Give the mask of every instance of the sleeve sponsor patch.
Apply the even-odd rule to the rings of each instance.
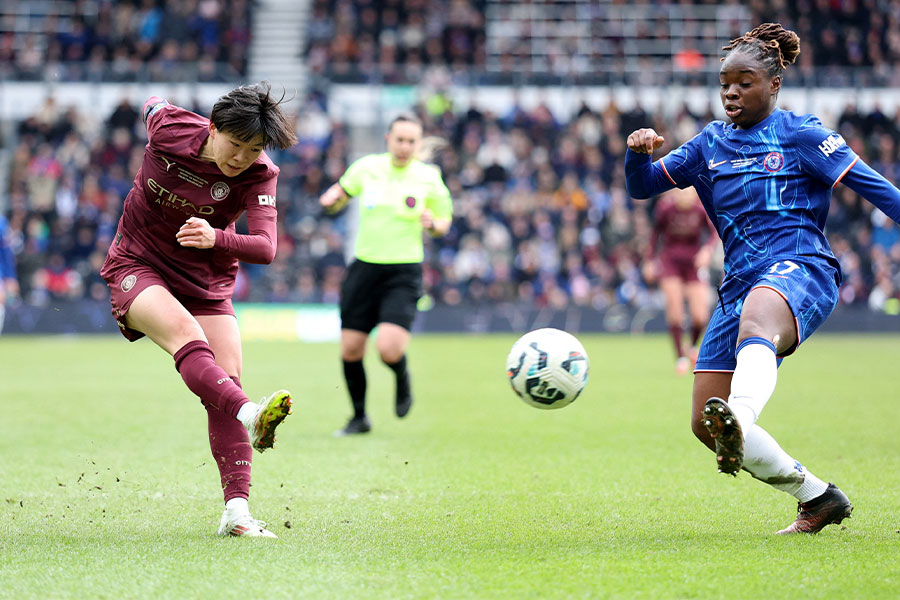
[[[165,100],[162,101],[149,106],[144,118],[145,123],[149,118],[149,117],[155,113],[160,109],[170,104]]]
[[[264,195],[258,195],[258,201],[260,205],[266,205],[274,207],[276,206],[276,201],[274,195],[268,195],[262,194]]]
[[[846,144],[844,139],[840,134],[834,133],[820,143],[818,147],[822,154],[827,158],[839,148]]]

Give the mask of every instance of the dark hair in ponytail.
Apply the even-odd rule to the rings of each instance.
[[[748,54],[762,63],[769,77],[780,76],[789,64],[793,64],[800,53],[800,38],[794,31],[784,29],[780,23],[763,23],[744,35],[734,39],[721,49],[728,53],[737,52]]]

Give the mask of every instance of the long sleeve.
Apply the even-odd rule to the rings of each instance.
[[[215,249],[224,250],[239,260],[250,263],[259,264],[270,264],[274,259],[277,247],[276,220],[274,211],[266,210],[261,206],[257,209],[251,206],[247,211],[248,234],[240,234],[231,230],[216,230],[216,236]]]
[[[626,189],[631,197],[638,199],[645,199],[676,187],[666,174],[664,168],[660,165],[660,161],[652,162],[651,155],[636,153],[629,149],[626,152],[625,163]]]
[[[900,223],[900,191],[884,177],[860,159],[849,170],[840,181],[877,207],[895,222]]]

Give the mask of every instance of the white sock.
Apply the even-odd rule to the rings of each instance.
[[[5,319],[5,313],[6,311],[5,306],[1,301],[0,304],[0,332],[2,332],[3,326]],[[0,285],[4,284],[3,283],[1,278],[0,281]]]
[[[236,416],[237,419],[249,430],[252,428],[253,420],[259,409],[259,405],[253,401],[248,401],[241,406]]]
[[[805,469],[802,465],[783,450],[770,434],[757,425],[753,425],[749,430],[745,430],[744,461],[744,468],[756,478],[779,490],[789,493],[801,502],[806,502],[824,493],[827,487],[826,483]]]
[[[759,343],[745,341],[739,349],[736,357],[737,363],[731,383],[731,392],[728,399],[729,406],[740,424],[746,439],[747,433],[757,420],[762,410],[774,391],[777,378],[777,360],[773,346],[760,338],[749,338],[753,340],[759,340]]]
[[[247,499],[240,497],[236,497],[229,500],[225,504],[226,510],[234,514],[249,514],[249,507]]]

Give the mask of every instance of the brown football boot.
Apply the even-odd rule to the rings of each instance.
[[[804,503],[798,503],[798,512],[796,520],[789,526],[777,532],[780,535],[800,533],[816,534],[829,524],[839,524],[846,518],[850,518],[853,507],[846,495],[837,487],[830,482],[825,492],[816,498]]]

